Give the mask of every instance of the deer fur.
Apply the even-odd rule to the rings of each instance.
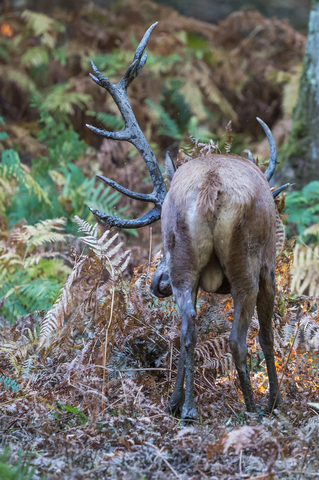
[[[247,355],[246,335],[256,303],[260,325],[259,339],[265,356],[270,383],[269,410],[273,407],[278,388],[278,383],[274,360],[273,347],[272,318],[275,288],[276,228],[276,207],[266,178],[252,162],[236,155],[224,155],[214,154],[195,159],[181,166],[173,176],[171,186],[162,206],[162,231],[164,255],[152,279],[151,289],[156,296],[163,297],[173,293],[182,315],[181,352],[177,378],[169,409],[178,413],[184,418],[196,418],[193,384],[194,360],[194,350],[196,342],[196,300],[198,288],[211,293],[232,293],[235,309],[233,325],[229,339],[230,346],[244,396],[247,410],[254,411],[255,407],[246,359]],[[184,399],[184,377],[186,377],[186,395]],[[281,402],[280,393],[277,397],[277,403]]]

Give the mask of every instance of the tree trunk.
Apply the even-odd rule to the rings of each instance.
[[[319,179],[319,0],[313,0],[310,14],[308,30],[308,37],[301,78],[297,103],[293,113],[292,122],[292,127],[286,147],[283,153],[283,169],[281,175],[281,181],[285,180],[296,184],[296,189],[300,189],[306,184],[314,180]]]

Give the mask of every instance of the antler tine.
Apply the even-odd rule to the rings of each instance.
[[[265,173],[264,174],[267,180],[269,181],[272,177],[275,170],[276,164],[277,152],[275,142],[271,132],[268,126],[261,119],[257,117],[257,121],[261,124],[262,127],[265,132],[269,142],[270,152],[270,158],[268,167]]]
[[[249,160],[254,163],[255,163],[255,160],[253,156],[251,151],[247,149],[246,151],[248,155]]]
[[[138,46],[134,55],[133,61],[118,84],[112,84],[107,78],[102,75],[92,61],[91,64],[95,75],[89,74],[93,81],[108,91],[115,102],[123,118],[125,125],[124,130],[117,132],[110,132],[106,130],[97,128],[91,125],[87,125],[92,131],[109,139],[128,141],[134,145],[141,155],[150,173],[154,187],[152,194],[147,195],[130,191],[113,181],[105,177],[99,176],[97,177],[120,192],[132,198],[140,200],[154,203],[155,207],[149,212],[139,219],[130,221],[114,217],[108,216],[94,209],[89,209],[103,221],[110,225],[125,228],[134,228],[152,223],[160,218],[161,214],[161,207],[167,192],[164,180],[153,152],[138,124],[133,112],[127,96],[127,88],[141,70],[145,64],[148,56],[144,52],[151,34],[158,22],[156,22],[147,30]]]
[[[272,192],[273,198],[276,198],[285,188],[296,185],[294,184],[286,183],[288,184],[285,184],[279,187],[275,190]]]
[[[100,86],[104,88],[108,91],[112,90],[113,85],[108,79],[108,78],[103,76],[100,72],[96,66],[93,61],[91,61],[91,65],[94,72],[96,76],[89,74],[92,80]]]
[[[138,46],[134,55],[133,62],[127,70],[124,76],[122,77],[121,82],[125,82],[126,89],[129,85],[139,73],[144,66],[147,60],[147,53],[143,54],[145,49],[147,45],[152,32],[159,22],[154,22],[145,33],[141,41]]]
[[[106,177],[100,175],[96,175],[96,177],[100,179],[113,188],[122,193],[134,199],[143,201],[156,203],[157,199],[156,197],[151,194],[147,194],[139,193],[131,191],[120,185],[116,182]]]
[[[161,218],[161,206],[155,206],[154,208],[138,219],[131,220],[127,220],[114,216],[110,216],[96,210],[89,206],[90,211],[102,221],[106,223],[109,227],[128,228],[137,228],[145,226],[155,222]]]

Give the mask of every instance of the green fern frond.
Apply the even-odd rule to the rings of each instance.
[[[49,61],[49,58],[48,53],[46,49],[40,46],[36,46],[31,48],[27,50],[21,58],[21,64],[26,66],[29,67],[33,66],[37,67],[43,64],[47,65]]]
[[[51,48],[53,48],[55,44],[56,40],[55,32],[62,32],[66,29],[61,23],[49,17],[44,14],[35,12],[29,10],[25,10],[20,16],[26,21],[26,26],[32,30],[35,36],[40,37],[42,44],[46,45]]]
[[[70,86],[67,82],[63,84],[58,84],[53,86],[48,89],[44,96],[42,104],[42,108],[50,112],[54,112],[61,113],[69,115],[73,115],[75,112],[75,107],[78,107],[81,111],[89,108],[93,100],[91,95],[74,91],[70,91]]]
[[[30,308],[32,308],[34,303],[39,299],[41,305],[41,299],[46,300],[55,298],[58,292],[60,283],[54,279],[40,278],[42,279],[35,279],[30,282],[26,282],[20,285],[20,289],[23,294],[30,298]]]
[[[91,190],[92,194],[84,203],[89,206],[103,212],[107,215],[114,215],[114,210],[113,208],[118,202],[121,198],[121,194],[116,191],[112,191],[111,187],[106,187],[101,182],[95,189]],[[117,209],[117,215],[123,214],[124,211],[127,210],[128,206]]]
[[[37,195],[37,196],[40,201],[42,200],[49,205],[52,205],[46,194],[39,184],[36,182],[30,173],[30,171],[26,165],[21,164],[19,156],[17,152],[11,149],[3,151],[1,155],[0,174],[0,179],[3,179],[3,186],[7,186],[6,180],[11,180],[13,179],[17,182],[24,185],[27,189]]]
[[[167,112],[164,111],[161,107],[150,100],[147,99],[146,102],[149,107],[149,112],[152,118],[154,118],[157,122],[159,124],[157,132],[160,135],[166,135],[171,137],[175,139],[181,139],[182,135],[179,129],[177,122],[170,117]]]
[[[3,383],[6,389],[10,389],[11,388],[13,392],[19,391],[20,387],[16,382],[16,381],[11,379],[10,377],[6,377],[3,375],[1,376],[0,377],[0,382]]]
[[[0,64],[0,77],[5,78],[13,82],[24,92],[39,96],[38,90],[34,81],[25,73],[20,69],[16,69],[10,66]]]
[[[98,121],[99,121],[108,129],[112,131],[115,131],[123,129],[124,125],[124,121],[122,119],[115,115],[107,113],[102,112],[98,112],[88,111],[87,114],[88,115],[96,117]]]

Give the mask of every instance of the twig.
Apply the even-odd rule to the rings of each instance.
[[[302,467],[302,470],[304,466],[307,458],[308,450],[306,450],[303,461],[301,469]],[[301,476],[301,472],[300,474],[297,480],[300,480]]]
[[[168,369],[170,368],[156,367],[152,368],[154,367],[148,368],[150,367],[119,369],[115,367],[111,368],[112,367],[105,367],[102,365],[89,365],[82,369],[78,370],[71,374],[70,377],[77,374],[85,371],[86,369],[91,368],[101,368],[106,370],[104,371],[115,371],[119,372],[134,371],[164,371],[171,372],[177,375],[177,371],[173,370]],[[207,384],[201,380],[197,379],[195,379],[194,384],[199,387],[203,385],[207,387],[212,388],[212,386]],[[67,380],[63,382],[64,384]]]
[[[3,405],[10,403],[14,401],[22,399],[32,395],[37,395],[37,393],[35,392],[33,393],[32,393],[19,397],[9,400],[0,404],[0,408]]]
[[[71,376],[84,371],[89,368],[101,368],[106,370],[107,371],[116,371],[120,372],[133,371],[170,371],[175,374],[177,374],[177,372],[173,370],[169,370],[168,368],[158,367],[154,367],[135,368],[131,368],[119,369],[115,367],[105,367],[102,365],[87,365],[84,369],[78,370],[74,372]]]
[[[225,405],[228,407],[229,407],[230,410],[234,413],[237,418],[238,418],[238,416],[231,406],[232,405],[230,405],[226,403]]]
[[[280,389],[286,370],[288,364],[290,359],[293,347],[299,331],[300,323],[300,318],[299,316],[298,325],[298,326],[292,343],[290,347],[289,353],[284,367],[282,374],[277,390],[275,398],[270,415],[271,416],[272,416],[276,403],[279,393]]]
[[[283,470],[277,471],[273,473],[262,473],[255,476],[251,476],[250,474],[237,474],[236,477],[240,477],[247,480],[264,479],[268,478],[273,477],[274,473],[277,475],[285,473],[289,473],[287,469]],[[318,477],[318,473],[309,472],[296,470],[292,471],[293,470],[289,470],[290,475],[291,474],[301,474],[307,476],[314,477]],[[225,478],[224,475],[223,478]]]
[[[150,237],[149,252],[148,268],[149,271],[149,269],[151,264],[151,260],[152,244],[152,227],[150,227]]]
[[[113,284],[112,292],[111,309],[109,322],[106,330],[105,337],[105,342],[103,352],[103,358],[102,363],[103,361],[103,365],[105,368],[106,362],[107,345],[108,337],[108,332],[111,324],[113,313],[114,301],[115,289]],[[102,395],[102,408],[104,408],[105,385],[105,370],[103,370],[103,374]],[[112,279],[114,279],[114,272],[112,263],[109,261],[112,271]]]
[[[149,328],[155,332],[158,336],[166,342],[167,342],[167,339],[157,332],[155,328],[153,326],[149,325],[146,324],[139,319],[133,315],[131,314],[129,314],[127,315],[137,321],[144,326]]]
[[[156,446],[151,443],[147,442],[145,442],[145,444],[150,446],[157,450],[158,452],[158,456],[160,456],[162,460],[163,460],[173,473],[179,480],[183,480],[182,479],[179,475],[171,465],[165,458],[162,454],[161,450]]]

